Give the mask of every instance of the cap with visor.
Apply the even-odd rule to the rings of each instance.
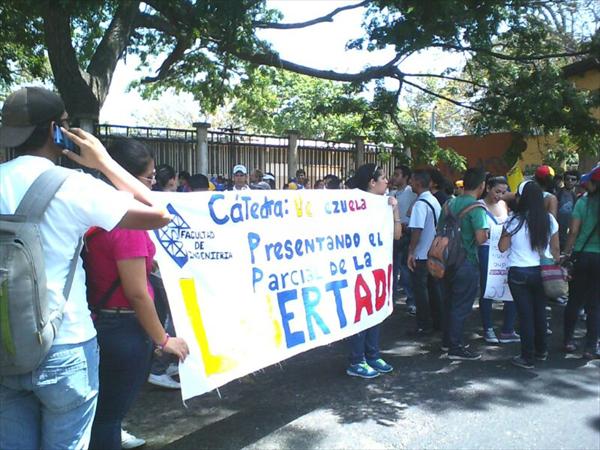
[[[64,113],[65,109],[64,101],[58,95],[46,89],[38,87],[26,87],[18,90],[8,96],[4,103],[2,110],[2,124],[0,128],[0,146],[5,148],[16,147],[24,143],[30,137],[37,126],[58,118]]]

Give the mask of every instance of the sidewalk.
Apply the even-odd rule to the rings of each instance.
[[[307,352],[222,387],[219,394],[212,392],[189,400],[185,409],[179,393],[146,385],[125,422],[125,427],[136,435],[147,440],[147,449],[368,449],[391,448],[555,448],[600,449],[600,361],[586,361],[575,355],[566,356],[561,352],[563,308],[553,304],[552,320],[553,336],[549,336],[550,358],[531,372],[511,366],[507,360],[519,351],[519,343],[488,347],[481,338],[479,313],[475,309],[470,317],[467,341],[475,351],[484,352],[482,361],[457,362],[448,360],[439,350],[439,336],[417,340],[406,335],[414,326],[414,318],[407,315],[403,304],[384,322],[381,343],[384,358],[395,367],[395,371],[370,381],[346,376],[347,343],[341,342]],[[502,313],[495,311],[494,318],[500,318]]]

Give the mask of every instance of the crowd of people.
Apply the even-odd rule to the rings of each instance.
[[[101,179],[73,170],[50,202],[39,225],[45,263],[49,310],[64,308],[62,324],[56,331],[50,350],[40,365],[25,373],[0,374],[0,448],[133,448],[145,442],[122,430],[122,421],[145,380],[164,387],[179,388],[176,362],[185,360],[189,352],[186,342],[176,336],[160,280],[160,273],[152,260],[156,250],[146,230],[161,228],[171,220],[167,212],[153,202],[152,190],[179,192],[218,190],[275,189],[275,175],[256,169],[251,173],[243,163],[233,166],[230,179],[176,171],[168,165],[156,166],[149,148],[132,139],[116,139],[107,149],[92,135],[80,129],[71,129],[62,98],[42,88],[23,88],[10,95],[3,104],[0,146],[15,148],[17,158],[0,165],[0,214],[12,215],[36,178],[55,165],[62,155],[83,166],[100,172]],[[520,343],[521,350],[511,363],[527,369],[548,358],[546,305],[549,300],[543,288],[541,267],[548,262],[571,267],[568,297],[551,299],[566,306],[564,317],[564,352],[578,352],[575,330],[578,319],[585,316],[587,332],[582,347],[584,358],[599,359],[598,332],[600,321],[600,165],[581,177],[574,170],[557,177],[549,166],[540,166],[532,178],[522,181],[512,193],[504,176],[488,174],[481,168],[469,168],[458,181],[450,184],[438,170],[397,166],[390,177],[373,163],[362,166],[345,182],[333,174],[314,182],[314,189],[352,188],[387,197],[393,212],[393,241],[394,293],[405,296],[407,314],[414,316],[414,338],[439,334],[441,351],[454,360],[476,360],[482,357],[464,341],[464,326],[478,298],[483,339],[490,345]],[[347,375],[369,379],[394,370],[379,354],[379,324],[350,337]],[[489,257],[492,245],[509,254],[507,280],[514,301],[504,301],[502,326],[498,334],[494,331],[493,300],[485,297]],[[454,225],[458,233],[455,243],[464,256],[440,279],[429,264],[431,246],[440,231]],[[77,264],[70,293],[63,294],[70,263],[84,239],[83,262]],[[284,188],[305,190],[311,185],[305,171],[300,168]],[[59,133],[76,144],[80,152],[69,151],[57,137]],[[498,244],[490,242],[490,229],[502,228]],[[380,219],[372,217],[372,228],[380,226]]]

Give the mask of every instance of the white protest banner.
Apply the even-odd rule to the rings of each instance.
[[[191,354],[180,368],[183,400],[202,394],[235,379],[307,350],[347,337],[381,322],[394,309],[391,295],[393,220],[387,197],[369,194],[359,190],[257,191],[233,192],[161,193],[156,197],[175,218],[169,226],[150,233],[157,248],[156,254],[178,335],[186,340]]]
[[[484,298],[500,301],[513,301],[508,284],[507,278],[508,270],[508,261],[509,251],[502,253],[498,248],[498,243],[501,236],[503,226],[500,224],[490,224],[490,234],[488,268],[486,287],[484,295]]]

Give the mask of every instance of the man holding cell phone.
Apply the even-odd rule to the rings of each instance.
[[[81,129],[69,129],[68,118],[62,98],[50,91],[36,87],[27,87],[12,93],[6,100],[2,109],[2,125],[0,129],[0,147],[14,148],[18,157],[0,165],[0,214],[14,214],[26,191],[41,174],[54,167],[62,154],[81,165],[102,172],[117,189],[98,179],[78,171],[72,171],[51,200],[40,224],[47,285],[47,299],[50,310],[56,310],[64,303],[63,321],[55,335],[52,346],[42,363],[30,373],[0,376],[0,449],[40,448],[88,448],[98,391],[98,345],[86,298],[85,276],[80,259],[77,263],[71,289],[66,300],[63,291],[72,258],[84,233],[93,225],[109,230],[115,227],[138,229],[150,229],[164,227],[171,220],[166,211],[153,205],[150,190],[113,160],[98,139]],[[79,147],[80,154],[74,153],[75,145]]]

